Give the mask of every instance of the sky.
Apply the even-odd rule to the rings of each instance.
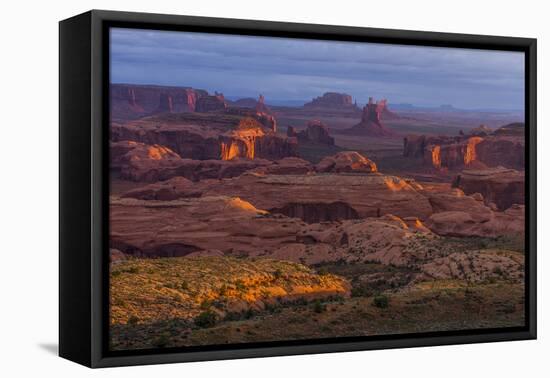
[[[261,93],[266,97],[266,101],[308,101],[327,92],[349,93],[360,104],[367,102],[369,97],[386,98],[390,104],[412,104],[418,106],[432,106],[449,105],[464,109],[524,110],[524,53],[516,52],[329,41],[148,30],[113,28],[111,32],[111,83],[119,83],[182,86],[221,92],[229,98],[256,97]]]

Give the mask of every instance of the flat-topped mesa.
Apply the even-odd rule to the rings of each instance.
[[[443,168],[456,169],[473,166],[477,168],[503,166],[509,168],[524,169],[525,141],[522,124],[513,124],[504,126],[492,132],[487,127],[477,127],[470,135],[442,136],[410,135],[404,138],[403,156],[413,158],[422,158],[426,165],[439,169]]]
[[[195,111],[203,113],[224,110],[228,107],[224,96],[222,93],[215,92],[215,95],[209,95],[200,97],[197,101],[195,105]]]
[[[309,108],[353,108],[357,106],[353,102],[351,95],[343,93],[329,92],[325,92],[322,96],[314,98],[311,102],[304,104],[304,107]]]
[[[335,144],[334,138],[329,135],[329,130],[327,126],[318,119],[308,121],[306,130],[301,131],[297,134],[294,128],[289,127],[287,130],[287,136],[291,137],[296,136],[299,142],[304,143],[312,143],[323,144],[331,146]]]
[[[382,121],[383,114],[387,111],[387,103],[386,99],[375,102],[371,96],[368,103],[363,107],[361,122],[358,124],[348,129],[342,130],[342,133],[353,135],[363,135],[377,137],[391,137],[396,135],[396,133],[390,129],[386,127]]]
[[[195,111],[195,104],[198,98],[207,95],[207,91],[185,87],[168,87],[148,85],[113,84],[110,87],[111,109],[111,118],[117,120],[131,120],[158,113],[167,112],[191,112]]]

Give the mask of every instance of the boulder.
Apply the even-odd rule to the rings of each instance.
[[[343,151],[345,152],[340,152],[335,155],[323,158],[316,166],[316,171],[324,173],[330,172],[337,173],[372,173],[377,172],[377,167],[375,163],[357,152],[353,151]]]

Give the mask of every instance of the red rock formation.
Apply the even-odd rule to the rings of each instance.
[[[524,137],[494,135],[486,138],[476,146],[476,155],[478,160],[490,167],[504,166],[504,167],[525,170],[525,141]]]
[[[158,182],[128,191],[121,196],[121,198],[133,198],[147,200],[170,201],[182,198],[188,198],[199,197],[201,193],[199,192],[193,192],[192,183],[193,182],[183,177],[178,176],[165,181]]]
[[[289,135],[289,129],[287,129],[287,136],[297,136],[299,143],[312,143],[323,144],[331,146],[334,145],[334,138],[329,135],[329,130],[327,126],[319,120],[315,120],[308,121],[306,130],[296,133],[294,129],[292,128],[295,135]]]
[[[273,161],[268,164],[262,166],[251,171],[263,175],[300,175],[309,174],[314,172],[314,168],[311,163],[305,160],[295,157],[287,157],[280,160]]]
[[[257,113],[264,113],[269,114],[271,113],[271,109],[265,104],[265,98],[261,93],[256,104],[255,109]]]
[[[111,140],[116,141],[131,140],[151,145],[155,144],[167,146],[182,157],[202,160],[213,159],[229,159],[237,157],[276,159],[291,156],[297,156],[297,144],[295,140],[279,136],[269,129],[265,129],[263,125],[258,120],[248,117],[225,116],[218,113],[212,114],[197,114],[191,113],[170,115],[166,114],[130,122],[123,125],[111,124]]]
[[[287,129],[287,137],[297,137],[298,134],[296,130],[293,126],[288,126]]]
[[[323,173],[329,172],[338,173],[373,173],[378,171],[375,163],[355,151],[346,151],[344,152],[340,152],[335,155],[323,158],[316,166],[316,171]]]
[[[111,118],[115,120],[130,120],[139,118],[159,112],[167,111],[168,107],[166,97],[172,98],[172,112],[194,112],[196,99],[207,94],[207,91],[182,87],[169,87],[146,85],[111,84],[110,91],[111,109],[110,107]],[[162,95],[166,99],[161,99]]]
[[[348,129],[342,130],[342,133],[353,135],[363,135],[375,137],[391,137],[396,135],[396,133],[388,128],[383,124],[381,119],[384,109],[386,109],[386,104],[385,100],[379,101],[375,103],[372,97],[371,97],[368,104],[363,109],[362,118],[360,123]]]
[[[249,108],[233,107],[228,107],[225,111],[226,114],[239,115],[237,116],[252,118],[256,119],[259,122],[265,127],[274,132],[278,131],[277,130],[277,123],[276,119],[273,115],[266,113],[262,112],[258,112],[255,110]]]
[[[471,194],[478,193],[482,195],[484,200],[487,205],[494,203],[501,210],[505,210],[515,204],[525,204],[525,174],[516,170],[499,167],[482,170],[465,170],[454,178],[453,186],[460,188],[467,194]]]
[[[440,136],[434,137],[409,135],[404,140],[403,153],[405,157],[416,158],[422,157],[426,165],[432,166],[437,169],[441,168],[458,169],[475,165],[479,167],[485,166],[494,167],[501,165],[511,168],[524,169],[525,142],[523,137],[501,135],[494,133],[485,137],[475,136],[463,136],[450,137]]]
[[[479,126],[471,130],[470,130],[469,134],[473,136],[485,137],[486,136],[490,135],[493,131],[492,129],[483,124]]]
[[[195,111],[204,113],[208,112],[212,112],[216,111],[225,110],[227,107],[223,94],[216,93],[215,95],[202,96],[196,101],[195,106]]]
[[[425,225],[434,232],[440,235],[455,236],[461,237],[472,236],[493,237],[501,235],[511,235],[524,233],[524,206],[514,205],[504,212],[499,212],[484,204],[483,199],[477,196],[467,196],[460,189],[455,189],[450,192],[429,192],[424,194],[428,197],[434,213],[426,220]]]
[[[403,154],[404,157],[418,158],[423,158],[426,146],[426,135],[407,135],[403,140],[404,143]]]
[[[304,104],[304,107],[309,108],[352,108],[356,106],[353,104],[352,97],[349,95],[344,93],[326,92],[322,96],[314,98],[311,102]]]
[[[403,217],[414,216],[424,220],[432,214],[432,209],[427,198],[416,189],[412,183],[394,176],[387,176],[375,173],[356,175],[329,173],[304,175],[260,175],[252,173],[214,183],[206,182],[198,182],[196,187],[203,192],[203,196],[214,196],[223,195],[238,196],[243,199],[262,209],[281,209],[290,204],[323,204],[322,206],[338,202],[345,203],[355,210],[360,218],[380,216],[386,214],[393,214]]]
[[[183,159],[176,153],[165,147],[157,145],[153,146],[131,141],[111,142],[111,169],[119,173],[121,178],[133,181],[150,182],[165,180],[179,176],[194,181],[206,179],[219,179],[237,176],[247,171],[272,164],[272,162],[262,159],[247,160],[235,159],[231,161],[213,160],[201,160]]]
[[[141,182],[152,182],[168,180],[174,177],[183,177],[193,181],[228,178],[238,176],[248,171],[264,174],[306,174],[314,171],[313,166],[308,162],[299,158],[291,157],[273,161],[262,159],[252,159],[254,160],[236,158],[231,160],[204,160],[182,159],[177,154],[165,147],[159,146],[151,146],[131,141],[111,142],[111,170],[118,172],[122,179]]]
[[[425,141],[427,143],[424,148],[424,160],[426,164],[438,169],[443,167],[453,169],[468,166],[477,160],[476,147],[483,139],[479,137],[471,137],[456,143],[444,144],[431,144],[429,139]]]
[[[161,93],[159,102],[159,106],[156,111],[155,113],[172,113],[173,111],[173,100],[171,95],[165,93]]]

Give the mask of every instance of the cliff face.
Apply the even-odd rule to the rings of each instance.
[[[525,204],[525,176],[524,172],[514,170],[501,167],[481,170],[465,170],[454,178],[453,186],[462,189],[467,195],[478,193],[482,195],[484,202],[488,205],[495,204],[499,210],[505,210],[516,204]]]
[[[444,167],[453,169],[458,167],[467,166],[477,160],[476,146],[484,140],[479,137],[471,137],[467,139],[456,143],[442,144],[431,144],[429,139],[424,148],[424,161],[427,165],[431,165],[435,168],[440,168]]]
[[[195,105],[198,98],[207,95],[206,91],[197,89],[182,87],[169,87],[146,85],[112,84],[110,87],[111,111],[111,118],[115,120],[132,120],[156,113],[171,112],[190,112],[195,111]]]
[[[353,135],[363,135],[377,137],[392,137],[396,135],[395,132],[385,126],[382,120],[383,115],[388,112],[386,99],[375,102],[371,96],[367,105],[363,109],[361,121],[360,123],[348,129],[342,131],[342,133]]]
[[[178,114],[171,118],[166,115],[142,119],[122,125],[115,124],[111,125],[111,140],[115,142],[120,141],[134,141],[144,143],[148,145],[160,145],[168,147],[182,157],[200,160],[215,159],[230,160],[236,158],[244,158],[253,159],[257,158],[276,159],[292,156],[297,156],[297,144],[295,138],[287,138],[279,136],[269,129],[264,127],[259,120],[249,117],[238,117],[233,115],[221,117],[200,115],[191,113],[188,115]]]
[[[209,95],[200,97],[197,101],[195,105],[195,112],[210,112],[214,111],[225,110],[227,107],[223,94],[216,93],[215,95]]]
[[[421,135],[411,135],[404,138],[403,155],[410,158],[422,158],[425,164],[438,169],[442,168],[457,169],[474,165],[480,166],[495,167],[501,165],[508,168],[525,169],[525,141],[523,135],[518,135],[517,126],[512,132],[508,132],[509,124],[485,136],[467,136],[463,135],[451,137],[440,136],[432,137]]]

